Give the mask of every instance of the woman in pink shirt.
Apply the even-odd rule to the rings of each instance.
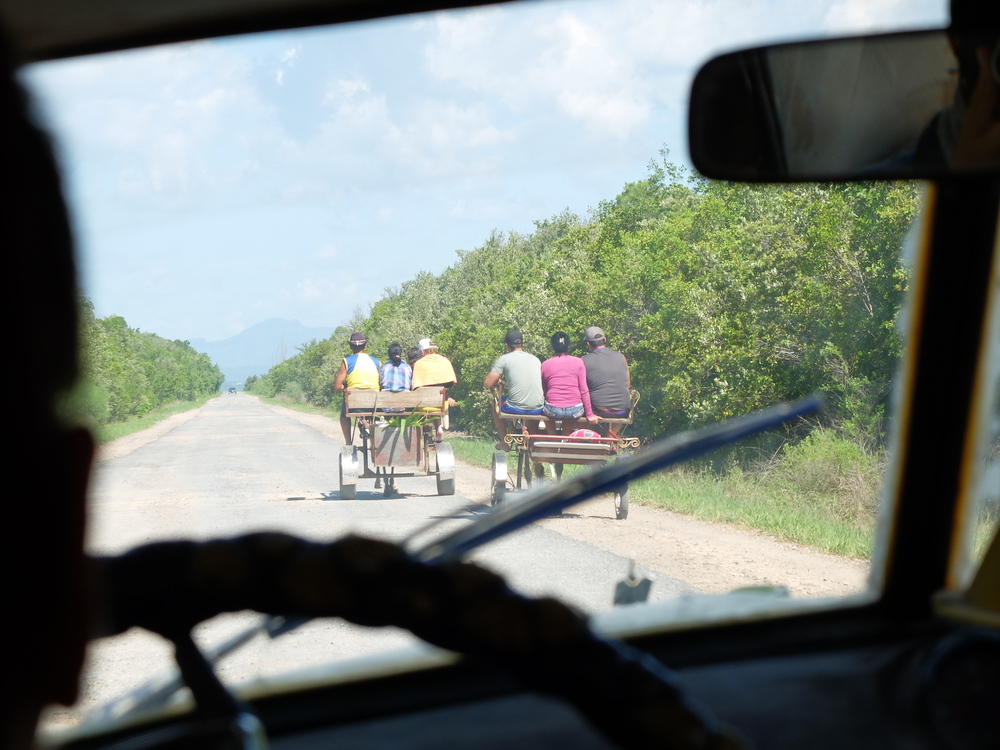
[[[585,367],[582,359],[568,354],[569,346],[569,335],[563,332],[556,332],[550,340],[554,355],[542,363],[541,373],[544,396],[543,413],[552,420],[547,423],[547,431],[551,434],[555,433],[555,419],[563,422],[564,431],[574,422],[585,416],[588,422],[596,422],[600,419],[594,415],[591,405]]]

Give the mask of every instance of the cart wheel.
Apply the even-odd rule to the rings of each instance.
[[[357,486],[358,472],[358,463],[356,453],[356,448],[353,446],[344,446],[339,457],[339,494],[341,499],[355,499]]]
[[[614,499],[616,519],[620,520],[624,520],[628,517],[629,505],[629,490],[628,483],[619,487],[615,492]]]
[[[501,452],[497,451],[493,453],[492,466],[491,491],[491,506],[497,506],[504,502],[506,492],[508,475],[507,462],[507,455]]]
[[[435,446],[437,478],[437,491],[439,495],[455,495],[455,461],[452,447],[447,443],[437,443]]]

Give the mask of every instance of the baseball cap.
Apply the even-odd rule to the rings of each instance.
[[[523,345],[523,338],[522,333],[518,330],[512,329],[505,335],[504,340],[507,345],[514,346],[519,346]]]
[[[363,333],[357,332],[353,332],[349,338],[349,343],[356,345],[362,345],[367,343],[367,339]]]
[[[585,341],[592,343],[601,343],[605,341],[605,335],[602,329],[596,326],[591,326],[586,329],[585,336]]]
[[[420,350],[437,349],[438,347],[432,342],[430,338],[422,338],[418,343],[418,347]]]

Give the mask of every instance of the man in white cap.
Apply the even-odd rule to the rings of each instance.
[[[586,329],[585,337],[590,353],[582,357],[587,373],[587,382],[594,414],[600,417],[621,417],[627,415],[630,405],[630,374],[627,361],[623,354],[607,347],[607,342],[603,330],[595,325]]]
[[[428,338],[423,338],[418,343],[418,347],[424,355],[413,364],[413,372],[412,385],[414,389],[424,386],[437,386],[449,388],[457,384],[457,377],[451,362],[445,357],[438,353],[438,347]],[[435,419],[436,442],[441,442],[443,438],[443,428],[440,420]]]

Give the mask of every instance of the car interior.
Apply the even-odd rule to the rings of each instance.
[[[510,505],[404,555],[387,545],[345,539],[323,545],[274,534],[228,541],[229,549],[275,586],[186,586],[176,573],[204,553],[209,543],[153,545],[101,562],[103,636],[141,625],[174,641],[180,672],[192,695],[166,701],[181,685],[176,681],[152,711],[137,711],[38,738],[42,744],[76,750],[223,746],[293,748],[569,747],[944,748],[956,750],[1000,749],[1000,486],[1000,255],[997,251],[1000,165],[999,97],[982,109],[982,76],[1000,76],[1000,16],[985,3],[969,3],[994,21],[954,13],[950,27],[775,44],[721,54],[702,65],[692,85],[688,115],[691,161],[705,178],[738,182],[832,182],[848,180],[925,180],[924,220],[914,235],[906,350],[894,388],[893,457],[886,475],[869,591],[837,600],[776,599],[741,592],[622,607],[585,619],[557,602],[518,595],[496,577],[483,578],[460,562],[470,551],[589,497],[819,407],[811,398],[663,440],[624,460],[558,485],[539,488],[528,502]],[[333,24],[360,24],[375,19],[463,7],[463,3],[312,0],[79,2],[0,0],[0,15],[22,65],[184,41]],[[240,689],[224,688],[189,635],[191,626],[216,614],[246,609],[270,616],[265,627],[277,632],[297,618],[340,616],[360,624],[404,626],[431,644],[347,668],[335,666]],[[971,149],[968,135],[927,157],[923,148],[935,118],[961,100],[964,116],[995,148]],[[318,582],[311,605],[280,590],[275,574],[289,548],[315,561]],[[992,72],[958,54],[963,45],[993,45]],[[348,594],[320,594],[332,579]],[[483,612],[495,612],[497,627],[482,628]]]

